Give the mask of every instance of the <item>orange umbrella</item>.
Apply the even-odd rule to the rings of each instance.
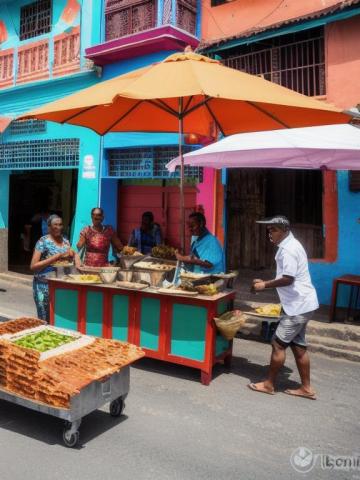
[[[111,132],[137,131],[146,132],[179,132],[179,155],[182,159],[181,143],[183,133],[196,133],[205,136],[209,134],[210,127],[213,122],[224,136],[236,133],[340,123],[347,123],[351,118],[335,107],[324,102],[302,95],[261,78],[226,67],[216,60],[190,52],[171,55],[162,62],[120,76],[96,85],[30,112],[21,118],[33,118],[88,127],[101,135]],[[182,226],[181,231],[181,244],[184,248],[185,233],[184,228],[184,166],[182,160],[180,176]]]

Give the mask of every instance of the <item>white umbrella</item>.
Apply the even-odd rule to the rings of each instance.
[[[348,124],[333,125],[286,129],[231,135],[217,142],[200,149],[184,155],[185,165],[218,168],[268,168],[303,169],[356,170],[360,170],[360,129]],[[180,163],[179,156],[167,164],[168,171],[173,172]]]

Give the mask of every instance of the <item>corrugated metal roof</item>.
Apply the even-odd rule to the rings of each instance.
[[[360,4],[360,0],[342,0],[324,8],[324,1],[320,0],[312,0],[312,9],[300,16],[292,17],[289,8],[286,12],[286,8],[290,6],[289,2],[281,2],[277,9],[273,10],[270,15],[266,17],[267,19],[266,25],[257,25],[240,31],[235,35],[221,37],[215,40],[207,41],[202,41],[199,46],[198,50],[203,50],[207,48],[223,44],[229,41],[253,36],[268,30],[275,30],[281,27],[327,16],[350,8],[355,5]],[[271,23],[271,17],[277,18],[278,21]],[[278,19],[282,16],[284,12],[284,18],[279,21]],[[297,2],[302,0],[294,0]]]

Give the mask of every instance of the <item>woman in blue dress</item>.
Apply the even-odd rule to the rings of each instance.
[[[48,219],[48,234],[40,238],[37,242],[35,246],[30,266],[30,269],[35,272],[33,282],[33,295],[37,310],[38,318],[49,322],[49,299],[48,278],[51,273],[55,271],[53,264],[62,260],[75,261],[75,266],[80,266],[80,260],[78,256],[70,247],[69,240],[63,237],[63,223],[61,218],[56,215],[51,215]]]

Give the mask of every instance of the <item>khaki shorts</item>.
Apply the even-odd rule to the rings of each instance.
[[[273,336],[272,340],[274,340],[286,349],[291,344],[300,346],[306,349],[307,345],[305,338],[306,327],[309,320],[311,319],[314,312],[309,312],[304,314],[293,316],[283,315],[280,319],[279,324]]]

